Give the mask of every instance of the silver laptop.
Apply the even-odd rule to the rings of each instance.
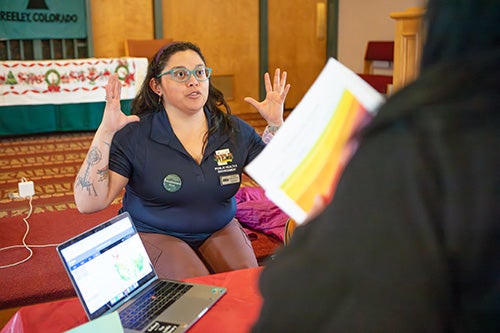
[[[206,285],[159,279],[150,261],[143,244],[129,214],[125,212],[59,245],[57,250],[77,294],[89,319],[94,319],[117,310],[125,332],[183,332],[190,328],[206,311],[226,293],[226,288]]]

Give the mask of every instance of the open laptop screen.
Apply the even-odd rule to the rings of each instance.
[[[64,264],[87,313],[90,318],[95,318],[118,305],[130,294],[156,277],[144,247],[129,215],[124,213],[60,245],[58,249]]]

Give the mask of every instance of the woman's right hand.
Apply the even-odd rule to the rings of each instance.
[[[139,117],[135,115],[128,116],[121,111],[120,99],[121,89],[121,84],[116,74],[109,76],[108,82],[105,88],[106,92],[106,105],[101,123],[95,134],[86,157],[76,177],[74,185],[74,196],[76,205],[79,211],[83,213],[92,213],[103,209],[109,206],[127,183],[128,179],[120,175],[109,170],[109,159],[111,143],[115,133],[130,122],[139,121]]]
[[[139,117],[135,115],[128,116],[121,111],[120,96],[121,98],[121,83],[116,73],[110,76],[107,84],[105,88],[106,92],[106,103],[104,111],[103,118],[100,125],[101,129],[108,133],[115,133],[129,123],[139,121]]]

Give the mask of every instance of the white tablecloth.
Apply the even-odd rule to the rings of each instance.
[[[64,104],[98,102],[105,101],[105,86],[111,74],[117,73],[122,83],[121,99],[130,99],[134,98],[142,83],[147,71],[148,62],[147,58],[91,58],[87,59],[74,59],[39,61],[0,61],[0,106],[15,105],[56,104]]]

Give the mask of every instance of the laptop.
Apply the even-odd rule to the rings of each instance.
[[[57,251],[88,317],[89,321],[117,310],[125,332],[185,332],[219,300],[226,292],[226,288],[193,283],[159,279],[151,263],[144,246],[129,214],[125,212],[57,246]]]

